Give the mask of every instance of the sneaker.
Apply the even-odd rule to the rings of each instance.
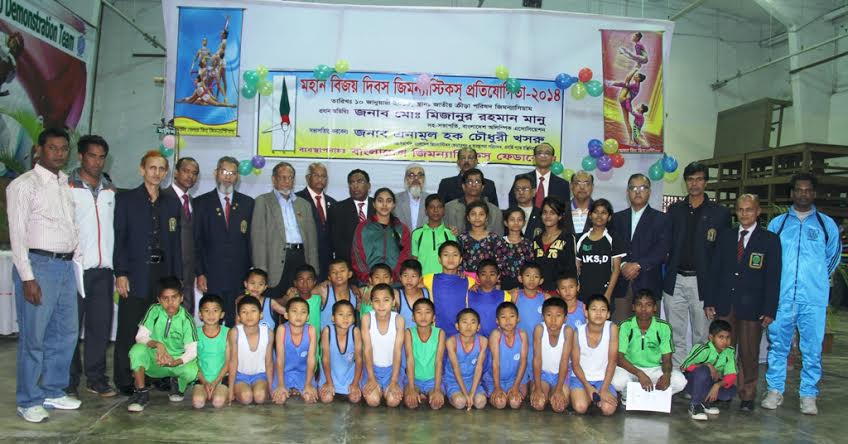
[[[740,407],[740,411],[749,413],[754,411],[755,405],[754,407],[754,402],[750,400],[746,401],[741,401]]]
[[[69,386],[63,390],[67,397],[68,396],[74,398],[79,398],[79,392],[77,387],[75,386]]]
[[[761,403],[761,407],[766,409],[773,410],[782,404],[784,398],[782,394],[774,390],[770,390],[765,397]]]
[[[691,419],[701,421],[705,421],[709,419],[704,409],[703,405],[698,405],[696,406],[690,406],[689,412]]]
[[[21,407],[17,407],[17,414],[27,421],[33,423],[39,423],[49,418],[49,413],[44,407],[40,405],[35,406],[26,408]]]
[[[170,382],[169,395],[169,400],[172,402],[182,402],[184,399],[184,393],[179,391],[179,384],[177,378],[171,378]]]
[[[61,410],[74,410],[78,409],[81,405],[81,401],[77,399],[66,395],[58,398],[47,398],[43,401],[43,405],[45,408],[49,408]]]
[[[709,403],[705,404],[702,404],[703,409],[704,407],[704,412],[710,415],[717,415],[720,413],[720,409],[714,405]]]
[[[109,398],[113,397],[117,395],[117,391],[112,388],[108,383],[102,382],[97,382],[92,384],[87,385],[86,389],[91,393],[96,394],[103,398]]]
[[[816,397],[800,397],[800,410],[802,414],[811,415],[817,415],[818,411],[816,403]]]
[[[128,412],[142,412],[145,408],[149,401],[149,389],[145,388],[143,389],[137,389],[133,395],[130,399],[130,403],[128,406]]]

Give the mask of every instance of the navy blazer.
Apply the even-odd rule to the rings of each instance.
[[[464,197],[464,192],[462,188],[462,175],[460,175],[443,178],[440,182],[437,193],[442,197],[445,204],[453,200]],[[495,184],[492,180],[484,178],[484,185],[481,195],[487,198],[488,202],[496,206],[499,206]]]
[[[525,229],[523,235],[524,238],[532,242],[535,238],[537,236],[544,232],[544,227],[541,220],[541,210],[537,208],[533,207],[532,209]]]
[[[329,210],[329,230],[331,235],[333,252],[335,258],[342,258],[348,261],[349,265],[351,261],[351,252],[354,234],[359,222],[358,210],[355,205],[353,199],[350,197],[333,205]],[[366,216],[370,219],[375,213],[373,197],[368,197],[367,212]]]
[[[778,307],[781,278],[782,262],[781,243],[779,237],[758,224],[751,234],[743,254],[742,261],[737,263],[738,226],[724,231],[719,237],[707,280],[708,290],[703,298],[705,307],[714,307],[718,316],[728,316],[732,309],[736,319],[756,321],[763,315],[774,318]]]
[[[150,251],[148,249],[151,237],[150,197],[144,184],[134,189],[118,193],[115,198],[114,227],[115,240],[113,252],[114,273],[116,277],[128,277],[130,290],[129,296],[154,300],[158,295],[150,295],[149,281],[150,277],[149,268]],[[160,209],[159,221],[160,247],[163,251],[166,273],[182,279],[181,228],[180,224],[181,208],[180,202],[174,197],[160,191],[157,204]]]
[[[622,275],[618,281],[614,294],[618,298],[625,297],[628,285],[632,283],[634,295],[641,289],[650,289],[658,300],[662,297],[662,266],[666,261],[670,242],[669,223],[667,215],[648,206],[644,210],[631,241],[631,224],[632,212],[631,208],[615,213],[613,217],[611,230],[615,239],[620,240],[626,254],[625,262],[638,262],[641,267],[639,275],[632,281],[627,281]]]
[[[228,294],[241,289],[246,275],[252,264],[250,232],[254,203],[254,199],[242,193],[234,192],[232,196],[229,224],[225,223],[224,210],[221,205],[217,190],[213,190],[195,198],[193,215],[195,247],[195,271],[198,276],[205,275],[207,282],[207,292],[215,294]]]
[[[571,199],[569,183],[564,179],[556,175],[551,172],[550,176],[550,183],[544,185],[548,188],[547,196],[556,196],[565,203],[569,203],[570,199]],[[516,206],[518,205],[513,192],[515,181],[519,176],[530,176],[536,181],[534,187],[538,186],[538,181],[536,178],[536,173],[535,169],[524,174],[517,174],[510,189],[509,198],[509,207]]]
[[[707,282],[710,278],[709,271],[711,261],[719,234],[730,227],[730,214],[727,208],[705,198],[700,209],[700,217],[695,228],[693,249],[694,255],[694,264],[697,277],[699,298],[703,300],[704,296],[708,291]],[[667,269],[663,289],[666,294],[672,295],[676,281],[677,273],[687,236],[687,224],[689,209],[688,198],[676,202],[670,206],[667,213],[671,221],[672,233]]]
[[[302,198],[310,204],[317,230],[318,240],[318,244],[319,270],[317,270],[319,282],[327,276],[329,263],[332,258],[332,239],[330,233],[330,213],[331,207],[337,204],[336,200],[323,192],[323,197],[326,209],[325,213],[326,223],[321,223],[316,206],[308,189],[304,189],[295,193],[298,196]]]

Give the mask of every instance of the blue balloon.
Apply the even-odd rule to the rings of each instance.
[[[676,171],[678,167],[678,161],[674,157],[665,155],[662,161],[662,167],[664,171],[670,173]]]
[[[573,83],[571,80],[571,76],[565,73],[559,73],[555,79],[555,82],[558,88],[562,89],[566,89]]]
[[[603,149],[603,142],[597,139],[591,139],[588,143],[588,147],[591,151],[595,147]]]
[[[597,159],[603,156],[604,156],[604,154],[602,146],[594,146],[589,148],[589,155],[593,158]]]

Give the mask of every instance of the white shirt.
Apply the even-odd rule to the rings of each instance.
[[[177,196],[181,209],[184,204],[184,200],[183,195],[189,195],[189,213],[193,215],[193,207],[191,201],[191,196],[187,192],[183,192],[180,187],[175,184],[171,185]],[[222,199],[222,208],[224,208],[223,203]]]
[[[573,224],[576,234],[580,234],[584,228],[589,214],[589,210],[588,206],[584,209],[577,207],[573,199],[572,198],[571,205],[572,210],[571,215]]]
[[[533,209],[532,205],[531,207],[522,207],[518,206],[525,214],[525,220],[524,225],[521,232],[525,232],[529,223],[530,217]]]
[[[747,228],[743,228],[740,224],[737,237],[737,244],[741,233],[743,230],[747,230],[743,243],[743,245],[746,249],[749,241],[753,232],[756,228],[758,223],[754,223],[753,225]]]
[[[635,232],[638,224],[644,212],[648,205],[646,205],[640,210],[635,210],[631,207],[632,216],[631,217],[631,241]]]
[[[354,207],[358,218],[359,211],[361,206],[362,212],[366,218],[367,220],[368,214],[368,203],[367,199],[363,201],[360,201],[354,200]]]
[[[549,170],[547,174],[541,175],[536,169],[535,173],[536,175],[537,187],[537,189],[540,183],[540,178],[544,178],[544,197],[548,197],[549,193],[550,183],[551,172]]]
[[[303,241],[298,224],[294,207],[294,203],[297,197],[294,193],[290,193],[287,197],[283,196],[280,192],[275,189],[274,192],[281,208],[281,212],[286,238],[286,242],[292,244],[301,244]]]
[[[11,182],[7,188],[7,210],[13,263],[23,281],[33,280],[34,276],[28,255],[30,249],[39,249],[55,253],[66,253],[75,252],[79,257],[78,230],[74,215],[75,207],[71,191],[68,185],[68,177],[62,170],[55,174],[38,164],[31,170],[26,172]]]
[[[413,198],[411,194],[409,194],[410,216],[411,216],[410,221],[411,225],[416,225],[418,222],[418,217],[421,201],[420,197],[417,199]],[[411,230],[418,227],[410,227]]]
[[[320,195],[321,199],[320,203],[324,212],[326,218],[327,213],[326,198],[325,193],[318,193],[313,190],[307,186],[306,188],[311,198],[312,198],[313,204],[318,205],[318,202],[315,197]]]
[[[231,207],[232,209],[233,199],[231,194],[225,194],[219,191],[217,191],[217,192],[222,210],[226,211],[226,204],[225,197],[229,197]]]

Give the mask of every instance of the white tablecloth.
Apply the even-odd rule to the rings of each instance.
[[[14,290],[12,279],[12,262],[11,251],[7,250],[0,250],[0,335],[9,335],[18,331],[16,316]]]

